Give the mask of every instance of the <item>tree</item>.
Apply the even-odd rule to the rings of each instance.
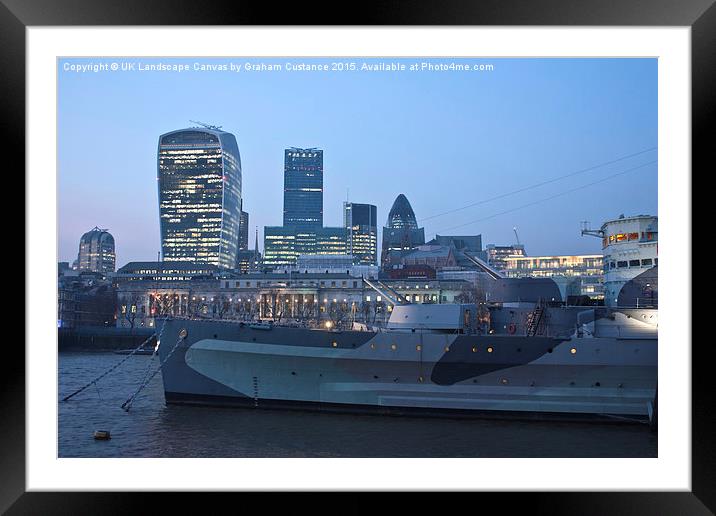
[[[124,319],[129,322],[130,330],[133,330],[134,327],[138,309],[138,305],[141,300],[140,296],[136,294],[131,294],[128,299],[125,299],[126,303],[121,306],[121,314]]]

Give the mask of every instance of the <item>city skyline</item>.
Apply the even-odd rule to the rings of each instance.
[[[656,151],[651,151],[592,170],[583,170],[656,147],[656,59],[494,59],[495,71],[476,75],[433,74],[325,75],[306,73],[254,74],[240,78],[190,73],[177,82],[175,75],[72,75],[62,71],[62,62],[71,60],[59,60],[59,261],[72,261],[80,235],[94,225],[109,228],[117,241],[117,264],[154,258],[159,247],[159,223],[155,179],[157,135],[191,125],[189,120],[196,118],[218,125],[236,136],[243,164],[243,210],[251,214],[251,229],[282,223],[283,150],[297,146],[321,148],[324,154],[324,226],[340,226],[344,200],[377,205],[378,225],[382,228],[393,200],[402,192],[408,197],[428,241],[437,234],[482,234],[484,243],[513,244],[516,225],[528,254],[587,254],[598,251],[599,243],[579,236],[580,222],[588,219],[594,227],[620,214],[657,213]],[[219,85],[215,99],[200,95],[179,110],[172,102],[178,96]],[[107,152],[108,140],[122,140],[125,144],[112,161],[98,158]],[[102,123],[102,130],[79,138],[76,127]],[[151,106],[140,130],[132,117]],[[112,202],[86,192],[98,189],[112,194]],[[116,102],[99,114],[91,108],[111,99]],[[302,123],[283,125],[276,123],[280,114]],[[163,96],[157,94],[172,80],[177,88]],[[547,186],[525,188],[572,174]],[[230,97],[239,104],[235,112],[228,108]],[[524,188],[518,195],[503,195]],[[129,122],[135,130],[128,138]]]

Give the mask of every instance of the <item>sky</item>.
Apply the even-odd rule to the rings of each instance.
[[[282,225],[284,148],[316,147],[324,150],[324,226],[341,226],[343,200],[376,204],[381,227],[398,193],[405,193],[428,240],[437,234],[482,235],[483,245],[516,243],[514,227],[528,255],[600,254],[601,241],[580,234],[582,220],[595,228],[618,215],[657,214],[657,59],[632,58],[423,59],[303,58],[250,59],[244,58],[106,58],[58,59],[58,259],[71,262],[76,259],[80,235],[96,226],[108,229],[115,239],[118,267],[135,260],[155,260],[160,247],[157,181],[157,147],[159,134],[196,125],[192,120],[219,126],[236,136],[241,156],[243,208],[250,216],[249,246],[253,248],[255,227],[259,228],[259,246],[263,248],[263,226]],[[362,70],[362,65],[405,64],[405,70]],[[291,71],[287,65],[327,65],[329,70]],[[281,70],[249,70],[260,65],[281,65]],[[180,70],[146,69],[160,65],[187,68]],[[443,65],[444,70],[425,69],[422,64]],[[343,69],[332,70],[333,63],[343,63]]]

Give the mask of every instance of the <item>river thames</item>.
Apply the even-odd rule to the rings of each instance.
[[[127,413],[120,407],[137,389],[150,367],[157,368],[159,360],[148,356],[132,356],[118,369],[67,402],[59,402],[58,433],[58,457],[172,457],[183,458],[206,457],[440,457],[657,457],[657,437],[647,425],[639,424],[401,417],[376,415],[350,415],[295,411],[262,410],[165,405],[160,372],[137,397]],[[101,353],[61,352],[59,356],[59,400],[104,372],[125,357],[109,352]],[[94,430],[109,430],[112,438],[106,441],[93,440]]]

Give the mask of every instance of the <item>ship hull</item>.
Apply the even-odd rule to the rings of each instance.
[[[635,418],[647,420],[653,409],[657,378],[657,340],[645,338],[562,338],[514,336],[488,336],[406,332],[333,332],[296,328],[256,329],[232,323],[180,320],[167,320],[160,352],[166,402],[170,403],[395,414],[474,416],[494,415],[501,417]],[[186,339],[179,340],[179,331],[186,330]]]

